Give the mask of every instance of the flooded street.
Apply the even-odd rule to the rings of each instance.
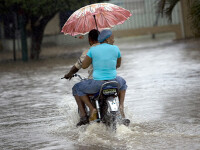
[[[157,41],[150,40],[143,42],[133,42],[128,38],[115,43],[119,46],[122,53],[122,65],[118,71],[118,75],[122,76],[126,79],[128,86],[125,102],[125,110],[127,118],[130,118],[131,122],[130,127],[118,126],[116,133],[112,133],[102,124],[92,124],[76,128],[75,126],[79,119],[77,111],[77,107],[71,91],[72,86],[80,80],[75,78],[70,81],[60,79],[71,67],[76,59],[74,58],[53,58],[50,60],[41,60],[37,62],[30,62],[26,64],[18,61],[15,65],[11,63],[0,63],[0,128],[0,149],[5,150],[19,149],[44,150],[57,149],[74,150],[82,150],[123,149],[121,150],[145,149],[149,150],[162,149],[195,150],[200,149],[200,56],[199,41],[190,41],[185,43],[185,41],[174,42],[168,39]],[[81,70],[80,74],[86,77],[88,72]]]

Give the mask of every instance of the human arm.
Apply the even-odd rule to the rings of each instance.
[[[82,62],[86,56],[86,55],[88,51],[89,50],[85,50],[74,65],[70,70],[70,71],[63,77],[70,80],[74,74],[78,72],[80,68],[81,70],[82,67]]]
[[[117,63],[116,68],[119,68],[121,65],[121,57],[117,59]]]
[[[85,69],[89,67],[90,65],[91,63],[92,65],[92,58],[90,58],[87,54],[86,56],[82,63],[82,68]]]
[[[79,71],[79,69],[74,66],[76,65],[74,65],[67,74],[65,74],[64,78],[67,79],[69,79],[70,80],[73,76],[75,73]]]
[[[117,47],[116,47],[118,52],[117,63],[116,68],[119,68],[121,65],[121,53],[119,48]]]

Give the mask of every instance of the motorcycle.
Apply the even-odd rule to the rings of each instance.
[[[107,81],[101,86],[100,91],[94,94],[90,94],[88,95],[91,103],[97,110],[97,119],[94,121],[104,123],[105,125],[109,127],[113,130],[116,130],[117,124],[123,124],[127,126],[129,125],[130,121],[129,119],[123,119],[120,113],[119,109],[118,92],[119,94],[118,88],[119,90],[119,86],[118,82],[114,81]],[[90,111],[87,105],[85,105],[85,110],[88,117],[89,119]],[[74,74],[73,77],[79,77],[80,80],[87,80],[78,75],[79,74]]]

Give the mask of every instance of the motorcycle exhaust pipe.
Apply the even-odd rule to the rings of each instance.
[[[99,104],[98,100],[95,100],[96,107],[98,115],[99,121],[101,119],[100,110]]]

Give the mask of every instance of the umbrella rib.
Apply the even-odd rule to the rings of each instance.
[[[126,20],[130,17],[128,17],[125,15],[120,11],[121,12],[117,11],[126,18]],[[125,22],[123,21],[119,21],[123,24]],[[119,20],[115,15],[114,14],[115,18],[117,18]]]
[[[121,22],[119,18],[118,20],[118,18],[114,13],[113,15],[118,21],[122,23],[122,20]]]
[[[79,17],[82,12],[81,9],[77,15]]]
[[[73,33],[74,31],[77,27],[78,23],[80,22],[80,18],[79,17],[78,22],[73,30]]]
[[[86,15],[83,17],[85,17],[84,22],[84,30],[82,31],[86,31],[85,28],[87,27],[85,26],[86,20]]]
[[[89,9],[90,7],[90,11],[92,14],[92,10],[90,5]]]
[[[110,26],[106,17],[101,13],[100,12],[101,16],[103,16],[104,17],[108,25],[109,26]]]
[[[120,22],[121,22],[117,17],[113,14],[114,17]],[[104,17],[106,20],[108,23],[108,19],[107,21],[106,17]],[[104,15],[103,14],[103,16],[104,16]]]
[[[127,18],[127,16],[123,14],[125,13],[121,12],[120,13]],[[128,19],[130,17],[129,15]],[[131,14],[131,13],[130,12],[130,14]]]

